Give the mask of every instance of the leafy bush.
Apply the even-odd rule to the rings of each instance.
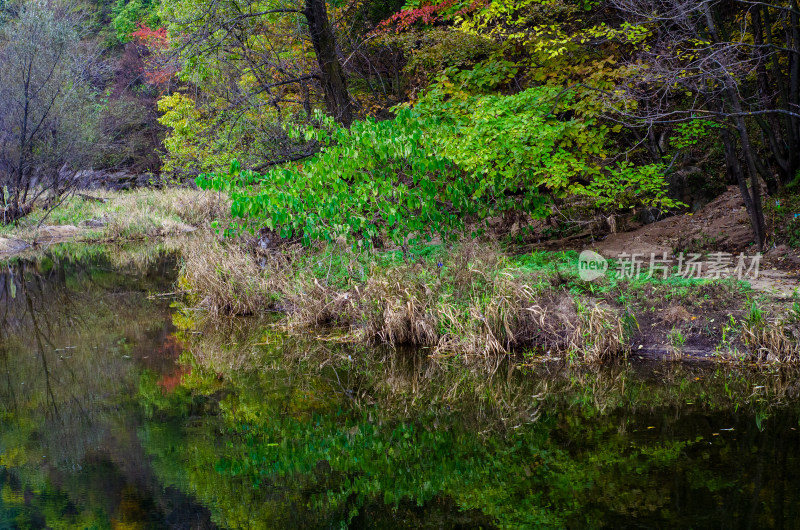
[[[554,112],[558,88],[536,87],[511,96],[452,94],[444,87],[430,92],[413,108],[399,107],[394,120],[379,122],[368,120],[354,123],[350,129],[337,126],[332,120],[321,118],[324,128],[305,131],[306,140],[315,139],[324,148],[307,162],[275,168],[263,176],[241,168],[235,161],[227,175],[203,174],[196,181],[201,188],[230,191],[233,199],[232,214],[247,226],[278,231],[282,237],[302,237],[304,241],[345,239],[362,248],[385,238],[401,245],[438,236],[446,238],[473,222],[480,222],[513,211],[522,211],[535,219],[550,215],[552,200],[569,196],[583,196],[602,206],[609,204],[626,207],[641,203],[665,208],[675,205],[665,197],[663,177],[658,166],[600,165],[607,135],[611,132],[606,126],[595,125]],[[568,96],[557,105],[569,105]]]
[[[787,191],[773,200],[767,201],[765,205],[765,212],[773,233],[774,243],[784,243],[793,248],[800,248],[800,197],[792,191]]]
[[[157,27],[161,24],[158,14],[158,9],[160,2],[157,0],[118,0],[112,7],[112,24],[116,32],[119,42],[125,43],[130,41],[132,33],[142,24],[152,27]]]

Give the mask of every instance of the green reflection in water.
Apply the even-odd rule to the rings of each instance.
[[[194,334],[185,336],[189,349],[182,359],[193,367],[180,386],[214,401],[218,415],[210,425],[195,421],[190,432],[176,433],[153,427],[147,433],[156,467],[165,482],[186,487],[213,511],[216,523],[229,527],[300,527],[374,526],[382,519],[399,528],[408,517],[431,526],[458,516],[474,526],[527,527],[600,527],[612,525],[733,526],[750,524],[775,526],[796,519],[798,491],[796,375],[788,372],[748,373],[732,369],[674,365],[615,366],[592,370],[560,367],[518,371],[505,364],[468,368],[456,362],[433,362],[415,353],[337,347],[316,341],[292,341],[276,333],[257,333],[261,326],[195,329],[184,313],[175,320]],[[175,465],[175,455],[187,455],[182,465]],[[159,407],[168,416],[173,406]]]
[[[174,261],[168,249],[59,249],[31,261],[19,260],[0,269],[0,497],[0,528],[341,528],[710,527],[792,527],[800,517],[800,449],[797,374],[789,370],[755,372],[734,367],[635,364],[587,368],[552,366],[518,369],[508,362],[463,362],[455,358],[432,360],[420,352],[357,348],[318,338],[291,339],[265,322],[242,319],[214,324],[198,320],[198,314],[153,294],[173,290]]]
[[[180,352],[172,324],[169,301],[148,296],[172,288],[175,261],[165,248],[79,246],[57,246],[31,260],[16,259],[0,266],[0,528],[151,528],[166,525],[164,514],[187,502],[179,491],[164,491],[152,474],[136,434],[142,419],[137,393],[142,370],[169,375]]]

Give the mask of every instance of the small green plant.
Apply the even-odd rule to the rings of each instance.
[[[788,245],[793,248],[800,247],[800,218],[795,217],[791,217],[785,225],[782,231]]]
[[[668,338],[669,342],[675,349],[680,350],[685,346],[686,342],[686,337],[680,329],[673,327],[668,334]]]
[[[787,323],[795,323],[800,322],[800,304],[796,300],[789,309],[786,316],[785,321]]]
[[[764,327],[766,323],[766,320],[762,310],[755,302],[752,302],[745,317],[746,322],[750,327],[759,328]]]
[[[725,346],[729,346],[732,341],[732,337],[736,336],[740,331],[740,325],[736,320],[733,315],[729,315],[729,320],[727,323],[723,324],[721,328],[722,336],[721,344]]]

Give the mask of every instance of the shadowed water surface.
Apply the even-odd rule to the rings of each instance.
[[[747,368],[637,363],[591,368],[556,366],[517,367],[510,363],[427,358],[426,353],[346,346],[328,338],[289,338],[268,322],[244,319],[212,323],[168,293],[175,290],[177,260],[167,248],[61,247],[34,258],[0,265],[0,528],[656,528],[794,528],[800,525],[800,382],[791,370],[754,371]]]

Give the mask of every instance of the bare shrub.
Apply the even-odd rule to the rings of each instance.
[[[97,112],[92,100],[93,69],[98,63],[81,40],[76,19],[70,3],[53,0],[28,0],[20,3],[0,31],[0,124],[0,222],[7,224],[27,215],[40,198],[46,199],[45,206],[51,207],[77,184],[77,173],[91,156],[96,137]]]

